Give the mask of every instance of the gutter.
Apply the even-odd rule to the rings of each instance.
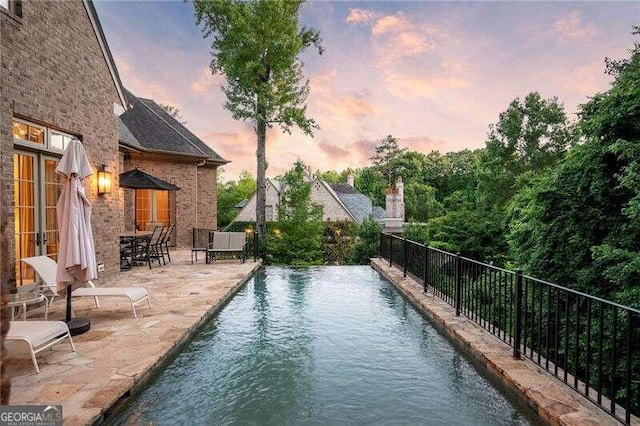
[[[196,189],[195,196],[195,227],[197,228],[199,227],[198,218],[198,194],[199,190],[198,181],[198,167],[200,167],[206,164],[207,160],[203,160],[200,162],[195,164],[195,191]]]

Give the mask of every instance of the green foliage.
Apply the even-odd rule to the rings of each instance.
[[[316,177],[325,181],[330,184],[346,183],[349,171],[348,169],[341,172],[333,171],[335,170],[330,170],[323,172],[318,169],[315,173]]]
[[[367,167],[356,171],[354,175],[354,180],[355,188],[360,192],[369,197],[374,205],[383,206],[385,205],[385,186],[383,176],[377,168]]]
[[[442,211],[442,205],[436,198],[435,189],[429,185],[412,182],[404,186],[404,194],[406,218],[410,221],[426,222],[429,219],[439,216]]]
[[[519,97],[513,100],[506,111],[500,113],[498,122],[490,126],[489,135],[485,150],[480,157],[479,166],[478,186],[485,207],[492,207],[502,214],[504,208],[517,189],[515,185],[519,175],[529,171],[540,172],[557,164],[564,156],[568,148],[574,144],[575,139],[572,127],[568,121],[562,105],[558,102],[557,98],[543,99],[539,93],[533,92],[527,95],[523,102]]]
[[[509,217],[509,241],[513,257],[532,274],[579,290],[609,298],[628,301],[640,276],[640,228],[638,222],[638,201],[640,197],[640,183],[638,172],[640,168],[640,125],[638,121],[640,114],[640,51],[637,42],[629,60],[615,61],[607,60],[607,72],[615,77],[610,90],[595,96],[586,104],[581,107],[579,128],[585,144],[574,148],[560,165],[541,176],[529,179],[510,204]]]
[[[357,236],[355,246],[353,250],[353,254],[352,263],[357,264],[369,264],[371,258],[378,256],[379,250],[381,226],[376,222],[370,218],[366,218],[359,226],[357,232]]]
[[[229,0],[194,0],[194,4],[197,23],[202,26],[205,37],[210,37],[213,56],[211,67],[213,73],[224,73],[227,83],[223,90],[227,97],[226,107],[233,115],[234,119],[255,122],[277,123],[287,132],[294,125],[309,134],[316,125],[313,120],[307,118],[304,104],[309,92],[309,81],[304,79],[299,55],[308,47],[315,46],[322,53],[320,33],[304,27],[298,29],[298,13],[303,0],[255,0],[251,1]]]
[[[306,100],[310,91],[308,79],[304,78],[302,64],[299,57],[305,49],[314,45],[322,55],[323,50],[319,33],[311,29],[298,27],[298,13],[303,0],[193,0],[197,23],[203,27],[204,36],[211,38],[213,59],[210,66],[213,74],[222,73],[226,78],[226,84],[223,89],[227,99],[225,106],[236,120],[250,121],[255,127],[257,138],[257,169],[256,214],[257,230],[261,241],[266,235],[266,204],[265,175],[267,166],[266,157],[266,139],[267,129],[275,124],[290,134],[292,127],[297,127],[310,136],[317,126],[314,120],[306,116]]]
[[[354,253],[357,225],[349,221],[334,221],[330,222],[324,222],[324,230],[322,242],[324,257],[324,264],[329,265],[343,265],[350,264]]]
[[[298,159],[292,169],[283,176],[283,183],[285,188],[282,192],[278,209],[279,223],[270,229],[267,236],[267,259],[269,263],[298,266],[323,264],[322,241],[323,232],[322,215],[322,207],[310,201],[311,189],[310,183],[305,182],[305,165]]]
[[[221,172],[218,176],[217,191],[217,209],[218,227],[224,227],[231,223],[239,211],[235,206],[240,202],[244,200],[248,200],[256,190],[256,181],[248,171],[243,171],[237,181],[224,182],[220,180]]]

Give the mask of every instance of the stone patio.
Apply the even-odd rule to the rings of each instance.
[[[128,301],[122,298],[104,297],[100,299],[101,309],[96,309],[92,298],[74,298],[73,305],[76,316],[90,318],[91,331],[73,338],[77,352],[71,352],[69,345],[63,342],[37,355],[41,373],[36,374],[28,352],[24,351],[25,345],[20,343],[10,345],[7,374],[12,378],[10,404],[63,404],[63,423],[73,425],[100,423],[105,412],[121,398],[129,395],[142,385],[155,369],[186,341],[199,325],[224,305],[261,264],[251,259],[242,265],[238,260],[220,261],[206,265],[201,257],[198,263],[190,264],[190,251],[177,251],[172,254],[173,262],[161,267],[155,266],[151,271],[144,265],[122,273],[102,286],[144,286],[150,295],[152,309],[146,303],[136,306],[138,318],[134,318]],[[49,313],[49,319],[63,319],[65,305],[64,300],[57,300]],[[43,307],[29,312],[27,320],[43,320]]]
[[[564,425],[616,425],[621,424],[594,404],[528,359],[517,360],[512,357],[513,349],[469,319],[463,316],[455,316],[455,309],[439,298],[423,292],[422,284],[409,277],[403,277],[403,272],[399,268],[389,267],[388,260],[372,259],[372,266],[390,281],[422,312],[438,324],[439,328],[453,340],[468,354],[481,364],[492,376],[501,380],[505,388],[516,394],[532,408],[541,418],[546,423]],[[639,424],[637,417],[632,417],[632,424]]]

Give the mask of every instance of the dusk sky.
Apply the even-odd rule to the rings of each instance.
[[[326,52],[321,56],[310,48],[302,57],[306,76],[312,81],[307,113],[321,126],[312,139],[297,132],[287,136],[274,127],[267,137],[268,177],[284,173],[298,157],[315,170],[338,170],[367,166],[375,146],[389,133],[399,138],[404,147],[426,153],[435,149],[444,152],[484,147],[488,127],[516,96],[523,97],[531,91],[538,91],[546,98],[557,96],[573,120],[579,104],[609,87],[610,77],[604,74],[604,57],[625,58],[633,44],[632,25],[640,25],[640,2],[358,2],[317,1],[303,4],[300,17],[302,24],[320,30]],[[224,167],[223,179],[234,179],[244,169],[255,175],[256,138],[251,124],[234,121],[224,106],[223,77],[210,75],[210,41],[203,38],[201,28],[196,27],[192,3],[181,1],[98,1],[94,2],[124,85],[137,96],[177,106],[188,128],[231,163]]]

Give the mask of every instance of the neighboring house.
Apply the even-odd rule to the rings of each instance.
[[[277,207],[282,187],[282,182],[276,179],[268,178],[266,180],[266,202],[265,215],[267,221],[273,221],[277,220]],[[244,203],[234,221],[241,221],[248,222],[255,221],[256,217],[256,192]]]
[[[138,213],[141,219],[177,223],[177,245],[190,245],[191,226],[216,228],[216,168],[227,162],[152,101],[137,98],[124,90],[93,4],[88,0],[48,1],[36,0],[0,0],[0,67],[1,71],[0,122],[0,142],[2,185],[8,213],[7,237],[9,258],[2,258],[2,268],[9,271],[18,286],[34,282],[33,271],[21,265],[20,258],[46,254],[55,259],[59,248],[55,205],[63,183],[54,170],[69,140],[74,137],[82,142],[94,173],[84,181],[86,193],[93,207],[92,224],[98,262],[105,265],[98,278],[103,279],[119,273],[119,232],[133,227],[134,191],[118,190],[118,174],[137,167],[183,188],[173,196],[148,192],[139,194]],[[113,191],[98,196],[98,169],[104,167],[111,173]]]
[[[0,0],[0,67],[1,71],[0,122],[0,144],[2,184],[8,207],[8,245],[9,259],[2,259],[3,268],[11,268],[11,278],[19,285],[33,282],[33,271],[21,267],[20,258],[45,254],[55,259],[58,251],[58,235],[55,204],[61,189],[61,180],[54,170],[69,140],[76,136],[83,144],[94,172],[85,182],[86,192],[93,206],[92,222],[98,263],[103,262],[106,270],[100,273],[101,278],[119,273],[118,232],[123,223],[122,198],[118,191],[102,195],[97,194],[97,168],[103,164],[116,173],[119,169],[118,116],[127,107],[117,70],[105,39],[93,4],[88,0],[58,1]]]
[[[229,163],[151,99],[139,98],[125,90],[129,110],[120,116],[119,128],[120,132],[121,172],[127,171],[137,168],[147,173],[176,185],[181,189],[177,191],[141,190],[124,190],[124,229],[134,229],[134,216],[136,229],[144,229],[148,221],[167,225],[171,223],[176,224],[175,243],[183,248],[192,244],[192,227],[216,229],[217,225],[217,186],[217,167]]]
[[[361,224],[365,218],[369,217],[382,222],[385,216],[385,210],[378,206],[373,206],[371,200],[365,195],[357,191],[353,185],[353,176],[349,174],[348,183],[330,184],[316,177],[311,178],[311,201],[323,207],[323,221],[349,221]],[[266,221],[277,221],[277,208],[283,188],[282,182],[275,179],[267,179]],[[234,221],[255,221],[256,194],[254,193],[237,215]]]

